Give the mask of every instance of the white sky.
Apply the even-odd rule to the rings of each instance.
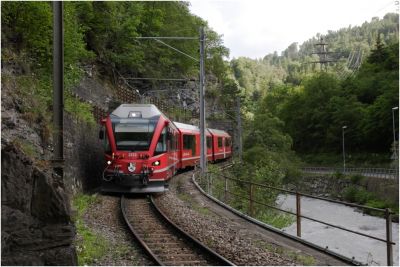
[[[372,17],[377,16],[381,18],[388,12],[398,12],[399,6],[399,0],[279,0],[191,0],[190,10],[194,14],[208,21],[210,27],[219,34],[223,34],[224,45],[230,49],[230,57],[246,56],[252,58],[262,58],[267,54],[276,51],[280,52],[287,48],[291,43],[296,42],[300,44],[318,33],[325,34],[329,30],[337,30],[344,27],[360,25],[366,21],[370,22]]]

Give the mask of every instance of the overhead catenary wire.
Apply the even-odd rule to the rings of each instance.
[[[197,62],[199,62],[199,59],[197,59],[180,50],[160,40],[155,38],[154,40],[170,48],[175,51],[184,55],[196,61]]]

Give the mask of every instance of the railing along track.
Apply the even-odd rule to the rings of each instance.
[[[157,265],[168,265],[172,266],[185,265],[185,266],[192,265],[232,266],[233,264],[197,240],[181,229],[164,215],[156,206],[151,196],[142,197],[128,198],[121,196],[121,208],[124,219],[132,233],[147,253],[154,261]]]
[[[275,233],[291,240],[295,241],[322,253],[328,255],[349,265],[353,265],[358,266],[363,265],[362,263],[357,261],[353,258],[349,258],[328,249],[328,247],[322,247],[314,243],[307,241],[306,240],[289,234],[284,232],[279,229],[264,223],[256,219],[233,208],[228,205],[215,197],[206,192],[197,182],[195,178],[195,171],[192,175],[192,181],[195,186],[201,193],[214,202],[224,208],[228,210],[234,214],[246,220],[247,221],[267,230]],[[223,166],[222,170],[230,167]]]

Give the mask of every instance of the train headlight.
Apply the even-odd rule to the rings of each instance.
[[[106,164],[111,165],[112,162],[110,160],[106,162],[108,163]]]
[[[151,164],[154,166],[159,166],[160,165],[160,161],[158,160],[154,162]]]

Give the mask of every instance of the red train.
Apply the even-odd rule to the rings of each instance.
[[[171,121],[152,104],[122,104],[106,118],[102,120],[102,129],[98,137],[104,140],[105,158],[107,165],[103,173],[102,191],[107,192],[152,193],[167,191],[169,179],[180,169],[195,166],[200,161],[200,129],[195,126]],[[212,162],[229,158],[232,153],[232,146],[231,137],[226,131],[211,129],[207,129],[207,159]]]

